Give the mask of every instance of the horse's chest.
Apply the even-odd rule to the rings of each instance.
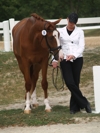
[[[32,55],[28,57],[28,61],[29,60],[33,63],[42,63],[45,59],[45,61],[48,60],[48,55],[44,56],[38,53],[38,54],[33,53]]]

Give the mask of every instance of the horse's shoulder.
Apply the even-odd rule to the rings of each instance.
[[[20,21],[13,27],[12,31],[12,35],[13,35],[19,30],[21,26],[25,21],[25,19],[24,19]]]

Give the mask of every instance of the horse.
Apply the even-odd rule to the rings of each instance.
[[[25,95],[25,106],[24,113],[28,114],[31,113],[31,106],[38,106],[38,103],[36,97],[36,85],[39,75],[40,69],[42,72],[42,78],[41,85],[43,89],[44,93],[44,97],[45,111],[50,112],[51,110],[51,108],[49,104],[48,95],[47,88],[48,90],[47,74],[48,62],[48,58],[51,52],[52,53],[56,60],[57,58],[57,56],[60,49],[59,34],[59,33],[56,28],[56,24],[58,24],[61,20],[61,18],[53,22],[48,21],[44,19],[37,14],[35,13],[33,13],[29,16],[31,17],[25,18],[23,19],[14,26],[12,30],[13,42],[13,51],[18,63],[19,68],[21,71],[23,75],[25,83],[26,94]]]

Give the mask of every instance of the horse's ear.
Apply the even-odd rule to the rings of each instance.
[[[52,26],[58,24],[61,20],[62,18],[59,19],[53,22],[50,22],[46,23],[45,28],[46,29],[48,29],[52,24]]]
[[[61,20],[63,18],[61,18],[59,19],[54,22],[51,22],[55,25],[58,24]]]

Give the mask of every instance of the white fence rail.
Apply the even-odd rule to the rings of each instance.
[[[0,34],[3,34],[4,40],[4,51],[10,51],[13,49],[9,46],[11,46],[10,43],[13,42],[12,34],[12,30],[14,26],[15,25],[20,21],[16,21],[14,20],[16,19],[12,18],[7,21],[0,22]],[[84,30],[96,29],[100,29],[100,17],[94,17],[92,18],[79,18],[78,20],[78,24],[77,22],[78,27],[79,27]],[[63,26],[67,24],[67,19],[62,19],[58,25],[57,23],[58,27]],[[58,19],[48,19],[48,21],[52,21],[51,22],[56,20]],[[82,26],[84,25],[88,24],[87,25],[89,26]],[[96,26],[91,26],[91,24],[95,25]]]
[[[10,39],[9,26],[9,21],[4,21],[1,23],[0,21],[0,27],[1,31],[0,29],[0,35],[2,33],[4,37],[4,50],[6,51],[10,51]]]

